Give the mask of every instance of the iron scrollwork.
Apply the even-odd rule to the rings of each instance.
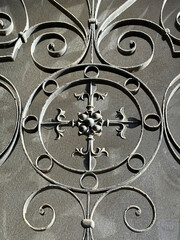
[[[69,189],[74,192],[86,193],[90,203],[91,194],[96,193],[102,193],[104,197],[116,189],[120,190],[121,186],[131,182],[143,173],[150,164],[155,156],[160,144],[162,136],[162,131],[161,110],[154,96],[141,80],[124,70],[105,65],[97,64],[80,64],[77,66],[71,67],[55,73],[38,86],[29,99],[22,115],[22,124],[21,135],[25,152],[32,165],[38,173],[53,184],[52,188],[57,186]],[[61,157],[55,158],[44,141],[43,133],[43,129],[56,133],[56,141],[63,143],[66,138],[66,129],[73,129],[77,128],[77,134],[81,137],[85,136],[87,143],[87,149],[82,148],[78,148],[71,152],[72,157],[81,156],[88,164],[84,165],[86,169],[72,167],[67,164],[61,162]],[[101,138],[104,134],[104,128],[112,128],[114,137],[123,141],[127,140],[126,132],[133,131],[130,129],[141,128],[136,145],[129,155],[122,159],[114,165],[104,168],[96,167],[98,159],[104,155],[110,159],[112,154],[105,146],[94,148],[94,141],[96,137]],[[126,108],[119,106],[114,114],[114,119],[104,119],[101,109],[96,109],[96,103],[102,100],[102,106],[109,93],[98,91],[102,85],[115,88],[119,90],[120,94],[127,96],[132,101],[133,105],[137,110],[139,117],[127,116],[126,112]],[[68,110],[65,111],[63,106],[59,106],[56,117],[49,118],[46,114],[52,103],[62,94],[70,89],[78,86],[85,86],[85,91],[81,93],[74,93],[74,100],[80,101],[84,102],[86,110],[76,113],[76,119],[66,119],[66,112],[68,116]],[[103,187],[100,183],[99,178],[108,172],[112,172],[116,169],[120,168],[123,164],[127,164],[127,168],[132,173],[132,177],[117,185]],[[143,140],[144,131],[159,131],[158,143],[152,156],[145,157],[138,150]],[[58,168],[76,174],[80,175],[79,182],[79,186],[69,186],[60,182],[51,175],[52,168]],[[27,132],[30,135],[37,134],[43,148],[43,152],[37,157],[35,161],[29,156],[24,136]],[[125,224],[133,231],[142,232],[150,229],[154,224],[156,215],[155,207],[149,197],[144,192],[142,195],[146,198],[152,207],[154,211],[152,223],[146,229],[137,229],[130,226],[126,217],[128,209],[135,208],[140,215],[141,209],[137,206],[131,206],[125,210],[124,217]],[[143,113],[145,109],[142,109],[138,100],[138,95],[143,90],[151,98],[155,112],[146,114]],[[83,218],[81,224],[85,230],[83,239],[93,238],[93,229],[96,224],[88,209],[89,214]],[[28,113],[36,97],[40,92],[44,93],[46,99],[39,116]],[[61,78],[65,75],[75,71],[84,72],[84,78],[72,81],[60,87]],[[100,77],[104,70],[117,74],[120,78],[122,77],[121,83],[106,79]],[[49,167],[45,169],[39,166],[39,162],[46,158],[49,162]],[[50,92],[46,90],[45,86],[49,85],[51,83],[55,86],[54,90]],[[134,159],[138,159],[141,163],[141,167],[136,167],[132,164]],[[30,128],[26,127],[26,122],[34,120],[35,124]],[[89,186],[84,182],[89,176],[94,182]],[[87,74],[88,69],[93,70],[94,78]],[[132,83],[132,78],[136,84],[134,88],[129,88],[129,84]],[[26,202],[26,210],[24,210],[24,217],[31,201]],[[155,120],[156,124],[149,123],[148,119]],[[121,188],[131,190],[132,187],[123,187]],[[136,192],[143,193],[137,189]],[[100,201],[96,202],[98,206]]]
[[[16,57],[19,47],[20,44],[18,43],[20,42],[24,43],[25,41],[24,37],[23,39],[23,35],[29,28],[29,20],[27,11],[26,6],[23,0],[20,0],[20,2],[23,8],[25,15],[25,25],[23,30],[18,33],[16,37],[10,40],[6,40],[0,41],[0,49],[3,48],[8,48],[13,47],[13,49],[12,54],[1,56],[0,57],[0,62],[10,61],[14,61]],[[0,12],[0,36],[6,37],[7,36],[11,35],[14,30],[14,23],[12,18],[8,13],[4,12]]]
[[[127,216],[127,212],[131,209],[135,209],[138,216],[141,215],[141,207],[134,205],[127,207],[124,213],[124,221],[128,228],[135,232],[143,232],[149,230],[154,224],[156,217],[156,211],[155,206],[147,194],[140,190],[126,185],[131,182],[143,173],[150,164],[155,156],[159,148],[162,136],[162,124],[161,111],[156,99],[152,93],[142,81],[125,70],[132,71],[143,69],[149,65],[153,58],[154,50],[154,43],[151,37],[145,33],[140,31],[129,31],[119,37],[117,43],[117,49],[121,54],[128,55],[132,55],[136,50],[136,42],[130,42],[130,50],[126,50],[121,47],[121,41],[127,37],[136,36],[143,38],[150,44],[152,51],[150,58],[142,64],[129,67],[116,67],[107,62],[101,55],[99,46],[104,37],[114,29],[123,26],[131,24],[140,25],[151,27],[162,34],[162,29],[158,25],[146,20],[136,19],[123,20],[109,25],[118,16],[136,1],[129,0],[112,13],[104,22],[98,30],[97,23],[97,17],[101,1],[98,1],[96,7],[93,0],[91,5],[87,0],[90,15],[89,22],[89,35],[80,22],[60,4],[56,1],[49,1],[73,20],[80,30],[66,23],[43,23],[31,28],[24,36],[27,38],[34,32],[44,28],[55,26],[59,24],[59,27],[69,27],[79,33],[86,43],[84,52],[81,58],[74,65],[81,61],[86,54],[89,47],[91,52],[90,64],[81,64],[67,68],[61,68],[57,73],[58,67],[54,69],[39,64],[33,56],[34,63],[42,70],[55,73],[38,86],[29,99],[25,107],[22,117],[22,121],[21,136],[25,152],[29,160],[33,167],[39,174],[52,183],[52,185],[47,186],[32,194],[27,200],[24,206],[23,215],[26,222],[32,229],[42,231],[51,227],[55,220],[55,210],[51,205],[47,204],[40,207],[39,214],[44,214],[44,208],[50,208],[53,213],[52,220],[48,226],[40,228],[35,227],[30,224],[26,217],[28,206],[36,195],[45,190],[54,188],[66,191],[73,195],[80,204],[84,214],[81,224],[84,229],[83,239],[94,239],[93,234],[93,230],[96,225],[93,216],[97,207],[106,196],[114,192],[122,190],[127,190],[134,191],[145,197],[151,206],[153,213],[152,220],[148,227],[143,229],[139,229],[131,226],[128,221]],[[54,157],[49,151],[45,145],[42,132],[44,128],[50,131],[55,131],[57,136],[57,141],[63,141],[66,132],[66,128],[78,127],[78,136],[86,136],[87,145],[87,149],[81,148],[76,148],[71,157],[79,156],[89,161],[85,169],[74,168],[63,163]],[[140,134],[135,147],[130,154],[115,165],[104,168],[100,168],[96,166],[96,159],[104,155],[109,158],[111,154],[104,146],[94,149],[94,141],[96,136],[100,137],[106,127],[112,127],[116,132],[117,137],[125,141],[127,128],[129,131],[133,128],[140,127]],[[119,105],[114,113],[115,119],[104,119],[101,109],[95,110],[96,101],[104,101],[108,95],[107,91],[102,93],[96,90],[102,85],[118,89],[121,93],[126,95],[133,103],[138,113],[139,117],[127,116],[124,106]],[[66,111],[63,106],[59,106],[57,115],[50,119],[44,119],[48,108],[53,101],[60,95],[67,90],[81,85],[85,85],[85,91],[81,93],[74,93],[74,97],[79,101],[87,101],[86,110],[77,113],[76,120],[72,119],[66,119]],[[111,172],[120,167],[124,164],[127,164],[127,168],[132,172],[133,176],[125,181],[112,186],[101,187],[99,181],[99,177],[107,172]],[[144,131],[159,131],[158,143],[150,159],[146,159],[143,155],[137,151],[143,140],[143,135]],[[64,43],[64,48],[57,52],[54,44],[50,43],[47,47],[49,54],[53,57],[62,57],[67,50],[67,43],[63,36],[52,33],[48,33],[40,36],[33,42],[31,50],[32,57],[38,43],[53,36]],[[80,175],[79,186],[69,186],[58,181],[49,175],[54,167],[59,167],[74,174]],[[29,134],[38,134],[39,138],[44,150],[36,159],[35,163],[28,153],[25,142],[24,136],[25,132]],[[28,114],[34,99],[39,92],[43,92],[48,98],[43,106],[39,116]],[[155,112],[144,114],[137,97],[140,91],[144,91],[150,98],[153,104]],[[60,77],[75,71],[83,71],[84,78],[72,81],[61,87]],[[115,73],[121,77],[125,78],[124,83],[118,83],[114,81],[100,77],[103,70]],[[87,195],[87,201],[86,212],[83,205],[74,192],[83,193]],[[91,202],[91,194],[98,193],[102,194],[95,204],[91,212],[90,208]],[[49,160],[49,167],[45,169],[40,167],[39,162],[45,158]],[[88,177],[94,179],[94,184],[87,187],[83,180]],[[94,49],[99,58],[103,64],[94,64]],[[134,157],[142,163],[141,167],[134,167],[132,164]],[[26,127],[26,123],[32,120],[36,121],[34,126],[30,128]],[[52,84],[55,90],[50,91],[45,87]],[[156,124],[150,124],[148,119],[156,121]],[[132,84],[136,86],[132,88],[128,86]],[[98,31],[96,36],[96,28]],[[93,72],[93,76],[89,73]]]
[[[19,33],[18,37],[8,42],[0,43],[0,47],[14,46],[14,50],[12,56],[1,56],[0,61],[14,60],[19,49],[32,35],[40,31],[55,28],[59,32],[49,31],[36,37],[31,46],[31,54],[34,64],[41,70],[53,74],[40,83],[31,95],[23,111],[21,122],[21,139],[25,153],[33,168],[51,184],[38,190],[29,196],[25,203],[23,210],[23,217],[28,226],[37,231],[44,231],[51,227],[55,220],[55,209],[49,204],[43,204],[39,209],[39,214],[44,215],[46,208],[52,209],[52,219],[46,227],[34,227],[27,218],[27,211],[30,204],[35,197],[47,190],[56,189],[67,192],[77,200],[82,210],[82,219],[81,224],[84,229],[83,239],[94,239],[93,230],[96,226],[94,219],[95,211],[106,196],[122,190],[127,190],[138,193],[145,198],[152,208],[152,221],[146,228],[140,229],[132,226],[128,221],[127,212],[133,208],[137,216],[141,216],[141,208],[136,205],[129,205],[124,212],[124,222],[129,229],[135,232],[143,232],[148,230],[154,225],[156,218],[156,210],[154,204],[148,195],[139,189],[128,185],[143,173],[149,166],[153,160],[159,148],[162,137],[163,124],[160,106],[150,89],[138,78],[129,72],[141,71],[150,65],[153,59],[155,50],[155,44],[153,38],[142,30],[130,30],[120,34],[116,42],[116,52],[129,57],[136,52],[137,46],[135,41],[131,39],[128,50],[122,47],[122,41],[130,37],[135,37],[143,39],[150,45],[151,55],[143,62],[129,66],[124,66],[118,63],[114,64],[103,56],[100,45],[105,38],[115,30],[128,26],[142,26],[148,29],[152,29],[163,37],[170,46],[173,56],[180,56],[180,52],[174,50],[174,43],[179,45],[179,39],[172,35],[163,22],[163,11],[167,0],[164,0],[160,15],[160,25],[149,20],[133,18],[125,19],[115,22],[116,18],[129,8],[135,4],[136,0],[128,0],[108,16],[99,27],[98,14],[101,4],[101,0],[97,1],[96,6],[94,1],[87,0],[87,5],[89,12],[89,17],[88,21],[89,27],[88,31],[78,19],[58,2],[54,0],[48,1],[68,17],[73,23],[53,21],[39,23],[30,27],[26,8],[23,0],[21,0],[26,16],[26,25],[23,31]],[[57,134],[56,140],[59,143],[64,141],[67,129],[77,129],[77,136],[86,138],[88,148],[76,147],[69,157],[80,157],[84,159],[84,168],[73,167],[62,162],[61,155],[58,159],[50,153],[44,141],[43,134],[43,129]],[[102,157],[111,158],[112,153],[107,146],[94,147],[95,138],[104,135],[106,128],[110,128],[114,137],[119,141],[128,141],[127,134],[135,129],[139,130],[136,145],[126,156],[115,163],[101,168],[97,163]],[[70,51],[66,37],[58,30],[65,29],[78,36],[83,44],[82,52],[73,62],[54,67],[46,65],[36,59],[35,54],[39,44],[46,40],[50,41],[45,51],[55,61],[64,57]],[[77,103],[86,102],[85,108],[76,113],[75,119],[65,119],[69,110],[59,105],[57,115],[46,120],[46,114],[50,105],[64,92],[79,86],[84,88],[84,92],[74,92],[74,99]],[[127,114],[124,106],[120,102],[113,114],[113,118],[108,119],[104,117],[103,110],[99,107],[95,109],[98,101],[105,102],[110,93],[101,91],[101,86],[118,90],[119,94],[129,99],[136,110],[137,116]],[[165,134],[171,149],[179,161],[179,147],[172,135],[168,126],[167,113],[168,104],[179,87],[179,75],[170,84],[165,94],[163,112],[165,124]],[[101,176],[120,168],[125,165],[132,175],[128,178],[114,184],[103,186],[99,180]],[[55,168],[75,174],[80,178],[78,184],[70,185],[64,181],[64,183],[54,178],[51,174]],[[145,156],[141,151],[141,145],[143,141],[145,132],[157,133],[157,144],[149,155]],[[39,155],[34,159],[28,151],[25,140],[25,135],[29,137],[36,136],[41,146]],[[0,18],[9,21],[8,27],[0,20],[0,35],[9,35],[13,29],[13,20],[7,13],[0,13]],[[30,111],[33,102],[40,93],[46,96],[39,115]],[[138,98],[142,92],[151,103],[152,112],[143,107]],[[81,77],[77,78],[71,76],[72,80],[62,85],[61,80],[64,76],[75,72],[81,72]],[[84,207],[76,192],[87,195],[87,205]],[[92,207],[91,205],[91,194],[102,194]],[[103,75],[103,71],[118,76],[118,81],[111,76],[107,80]],[[83,181],[89,177],[94,180],[94,184],[87,186]],[[41,167],[40,162],[48,158],[49,166],[45,168]],[[57,49],[56,45],[52,39],[59,41],[64,45],[61,49]],[[89,63],[81,63],[90,51],[90,58]],[[132,164],[134,159],[141,161],[141,166],[136,167]],[[179,12],[176,18],[176,26],[179,30]],[[94,53],[101,62],[102,63],[94,63]],[[13,143],[18,131],[18,118]],[[54,90],[48,90],[48,85],[54,85]],[[169,89],[177,84],[168,97]],[[20,111],[20,102],[18,96],[18,111]],[[34,122],[33,126],[28,126],[28,122]],[[128,87],[133,84],[133,88]]]
[[[163,17],[164,10],[168,1],[169,0],[164,0],[163,3],[160,14],[160,24],[163,28],[165,31],[167,35],[169,35],[172,40],[172,42],[178,45],[180,45],[180,38],[177,37],[172,34],[170,29],[166,28],[165,25]],[[180,12],[178,12],[175,19],[175,26],[178,31],[180,30],[180,21],[179,23]],[[175,51],[175,49],[173,49],[175,56],[177,53],[179,57],[179,51]]]

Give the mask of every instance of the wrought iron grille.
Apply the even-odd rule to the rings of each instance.
[[[152,84],[146,84],[143,71],[151,67],[156,54],[156,43],[158,35],[160,44],[166,44],[166,48],[171,51],[171,59],[180,59],[180,39],[174,34],[180,30],[180,6],[177,0],[172,2],[177,4],[175,23],[175,31],[171,31],[166,25],[164,14],[170,1],[164,0],[159,15],[159,23],[148,19],[142,18],[146,11],[138,18],[121,17],[129,10],[136,9],[137,0],[115,1],[115,8],[108,9],[106,1],[95,0],[83,2],[83,8],[87,12],[83,14],[84,23],[72,13],[71,4],[64,1],[48,0],[45,5],[50,7],[59,12],[60,20],[49,20],[31,25],[28,12],[29,2],[21,0],[9,4],[17,4],[25,20],[22,29],[15,35],[15,24],[13,18],[3,6],[0,12],[0,58],[1,66],[10,63],[14,64],[21,59],[21,48],[27,56],[27,60],[31,57],[33,64],[32,76],[40,71],[39,80],[29,78],[36,89],[29,87],[27,82],[22,84],[20,92],[27,101],[21,112],[21,102],[18,92],[10,80],[0,74],[1,88],[9,92],[14,100],[16,108],[16,118],[12,137],[1,153],[1,165],[5,162],[17,142],[19,133],[24,152],[31,165],[40,178],[45,179],[47,184],[31,194],[24,203],[23,212],[23,218],[26,224],[33,230],[46,232],[53,228],[56,219],[64,217],[55,213],[58,206],[54,207],[49,203],[42,204],[39,208],[39,214],[43,216],[48,212],[52,218],[43,225],[37,220],[30,219],[28,214],[30,206],[37,199],[45,193],[52,198],[51,191],[56,190],[55,197],[61,201],[56,194],[60,192],[66,194],[67,198],[71,197],[78,205],[78,224],[82,229],[82,236],[78,235],[78,239],[100,239],[106,239],[101,232],[100,236],[95,232],[97,224],[104,223],[100,216],[96,217],[96,213],[102,204],[110,196],[118,201],[126,195],[117,195],[124,192],[132,195],[130,204],[122,201],[123,211],[122,218],[126,227],[132,232],[143,234],[152,228],[156,221],[156,208],[153,200],[141,189],[130,185],[144,173],[153,161],[160,147],[164,132],[164,136],[168,147],[175,159],[180,163],[178,136],[174,135],[169,120],[168,110],[174,97],[178,98],[180,74],[176,76],[160,93],[159,98],[157,89],[151,90]],[[69,240],[64,231],[59,230],[60,238]],[[66,206],[66,198],[60,203],[59,207]],[[142,214],[145,221],[140,223],[138,219]],[[125,239],[120,228],[117,232]],[[77,237],[72,238],[74,230],[70,233],[71,239],[77,239]],[[107,204],[106,208],[113,208],[112,204]],[[111,239],[118,239],[113,233]],[[26,90],[31,97],[26,98]],[[68,208],[73,208],[74,201]],[[147,211],[147,215],[143,215],[143,211]],[[142,203],[147,207],[140,207]],[[161,97],[164,92],[163,102]],[[137,50],[140,44],[141,50]],[[127,40],[129,44],[127,49]],[[113,213],[111,217],[117,214]]]

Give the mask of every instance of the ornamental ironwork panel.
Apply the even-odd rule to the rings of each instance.
[[[99,0],[73,1],[50,0],[46,1],[4,1],[0,5],[0,78],[2,94],[6,91],[9,96],[2,101],[2,148],[0,158],[1,169],[8,163],[7,158],[20,149],[19,160],[24,163],[4,178],[4,182],[13,181],[14,187],[12,199],[17,197],[18,193],[23,200],[20,204],[23,216],[23,225],[26,229],[24,235],[2,233],[2,239],[138,239],[168,239],[159,229],[156,233],[155,228],[162,229],[158,212],[164,199],[155,199],[153,190],[147,195],[146,185],[155,189],[166,197],[168,192],[160,190],[160,173],[152,174],[153,160],[159,161],[169,155],[175,172],[167,173],[168,176],[177,175],[176,179],[171,180],[174,186],[178,185],[178,170],[180,160],[179,131],[173,128],[179,120],[179,112],[171,109],[178,109],[180,78],[178,71],[180,52],[180,40],[179,36],[180,22],[180,5],[178,1],[152,1],[152,3],[134,0],[108,2]],[[7,107],[7,117],[4,113],[6,104],[13,106],[9,100],[13,96],[16,117],[11,130],[11,137],[5,135],[6,128],[5,118],[10,119],[10,111]],[[21,178],[22,189],[15,192],[18,184],[11,179],[17,174]],[[23,184],[32,181],[39,187],[33,187],[33,194]],[[150,9],[158,10],[158,14],[149,12],[151,17],[144,17]],[[174,26],[170,26],[168,18],[175,15]],[[26,158],[30,161],[29,170],[22,170],[27,163]],[[20,16],[16,24],[15,14]],[[17,143],[18,137],[23,151]],[[141,187],[135,187],[138,180]],[[159,21],[153,18],[158,15]],[[178,209],[176,200],[174,206]],[[22,100],[22,112],[21,105],[20,95]]]

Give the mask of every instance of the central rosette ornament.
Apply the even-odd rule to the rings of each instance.
[[[84,135],[88,136],[91,135],[100,136],[102,133],[103,120],[102,118],[101,111],[97,111],[92,113],[91,112],[87,112],[81,113],[78,114],[78,119],[79,135]]]
[[[84,158],[86,170],[91,171],[95,170],[96,164],[96,159],[104,155],[108,157],[109,155],[108,151],[103,147],[102,148],[98,147],[94,148],[94,143],[95,139],[94,136],[102,136],[103,126],[107,127],[116,126],[117,135],[121,137],[122,139],[126,139],[125,133],[127,128],[131,125],[131,128],[138,125],[141,124],[141,120],[132,119],[128,119],[124,111],[124,107],[121,107],[116,113],[116,119],[103,119],[102,115],[100,110],[94,111],[95,106],[94,103],[94,99],[100,100],[104,100],[108,93],[101,93],[97,91],[97,87],[94,82],[90,81],[87,86],[85,92],[79,93],[75,93],[74,96],[79,100],[83,101],[87,99],[86,111],[77,113],[79,119],[75,120],[66,120],[65,111],[60,108],[57,109],[58,113],[55,119],[47,120],[41,123],[41,125],[51,128],[53,125],[57,134],[57,139],[61,139],[64,135],[64,131],[65,131],[64,127],[78,127],[78,135],[86,135],[87,146],[86,150],[84,147],[79,148],[75,148],[75,150],[72,154],[72,156],[80,156]]]

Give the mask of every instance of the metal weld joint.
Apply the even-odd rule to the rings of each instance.
[[[20,37],[23,43],[27,43],[27,38],[24,33],[25,32],[19,32],[19,39]]]
[[[92,228],[92,230],[95,226],[95,222],[91,219],[83,219],[81,222],[82,227],[87,228]]]
[[[97,23],[97,19],[95,18],[91,18],[89,20],[88,19],[89,27],[94,24],[95,25],[95,29],[97,29],[98,24]]]

